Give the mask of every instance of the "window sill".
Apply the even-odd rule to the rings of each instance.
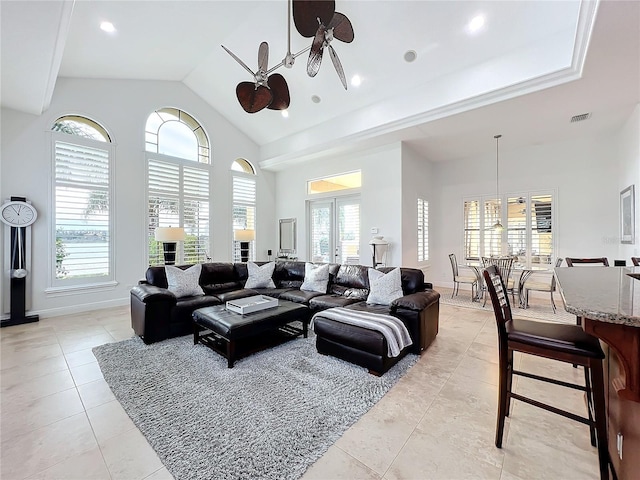
[[[103,282],[97,283],[50,287],[45,290],[45,294],[49,297],[55,297],[91,293],[116,289],[118,282],[116,281],[109,281],[107,282]]]

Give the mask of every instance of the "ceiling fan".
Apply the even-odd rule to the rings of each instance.
[[[334,49],[330,44],[334,38],[350,44],[355,37],[350,20],[344,15],[335,11],[335,1],[315,0],[288,0],[288,48],[284,60],[268,70],[269,47],[267,42],[261,42],[258,52],[258,69],[254,72],[238,57],[222,44],[223,49],[253,76],[253,82],[240,82],[236,88],[236,95],[241,106],[247,113],[255,113],[265,108],[276,110],[286,110],[290,104],[290,97],[287,83],[282,75],[271,73],[282,66],[289,68],[293,66],[296,57],[310,50],[307,66],[307,74],[313,78],[318,72],[321,64],[324,47],[327,47],[334,66],[345,89],[347,89],[346,79],[342,65]],[[308,38],[313,37],[312,45],[295,54],[291,53],[291,15],[292,4],[294,22],[297,30],[303,36]]]

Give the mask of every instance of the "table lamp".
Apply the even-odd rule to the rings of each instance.
[[[240,242],[240,248],[241,262],[247,262],[249,259],[249,243],[255,239],[255,230],[251,229],[234,230],[234,240]]]
[[[387,252],[389,246],[389,242],[383,239],[383,236],[378,235],[373,237],[369,244],[371,248],[374,268],[385,263],[385,256]]]
[[[165,265],[174,265],[176,257],[176,245],[178,241],[182,241],[186,238],[184,228],[180,227],[159,227],[155,229],[155,240],[163,243],[163,248]]]

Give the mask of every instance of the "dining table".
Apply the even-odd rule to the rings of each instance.
[[[604,370],[607,407],[608,439],[609,452],[618,480],[637,480],[640,476],[640,267],[556,267],[554,272],[565,310],[578,318],[584,331],[600,339],[604,344],[606,356]]]

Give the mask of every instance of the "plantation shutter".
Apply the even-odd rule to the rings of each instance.
[[[56,279],[68,279],[110,276],[110,150],[60,141],[55,141],[55,191]]]
[[[355,203],[342,203],[338,202],[338,209],[339,234],[340,244],[340,257],[339,262],[349,264],[360,264],[359,252],[360,240],[360,206],[359,202]]]
[[[545,266],[552,265],[554,253],[553,247],[552,210],[552,195],[535,195],[531,197],[531,265]]]
[[[332,261],[330,231],[331,233],[331,204],[324,203],[318,204],[313,203],[311,207],[311,262],[318,262],[327,263]]]
[[[246,229],[255,230],[256,222],[256,182],[254,178],[239,175],[232,177],[233,203],[233,230]],[[239,262],[241,258],[239,242],[233,241],[233,257],[234,261]],[[249,259],[255,259],[255,240],[250,243],[250,250]]]
[[[175,227],[180,226],[184,228],[186,236],[182,246],[182,255],[179,259],[179,263],[199,263],[207,260],[207,251],[209,243],[209,174],[208,170],[161,161],[154,159],[148,159],[148,225],[149,265],[164,265],[163,247],[162,242],[157,242],[154,237],[155,229],[159,227]]]
[[[481,218],[479,205],[480,203],[478,200],[464,201],[464,258],[468,261],[480,261],[480,222]]]
[[[527,238],[527,203],[525,197],[509,197],[507,203],[507,242],[509,246],[510,254],[518,257],[517,263],[526,264]]]
[[[186,235],[183,248],[184,263],[200,263],[206,261],[209,242],[209,171],[198,168],[193,168],[185,166],[183,170],[183,225]]]
[[[502,231],[495,229],[494,226],[501,218],[501,203],[500,199],[492,199],[484,201],[484,218],[483,231],[484,243],[483,256],[500,256],[502,248]]]
[[[418,216],[417,220],[418,246],[418,261],[429,261],[428,234],[428,201],[418,198],[417,203],[417,212]]]

